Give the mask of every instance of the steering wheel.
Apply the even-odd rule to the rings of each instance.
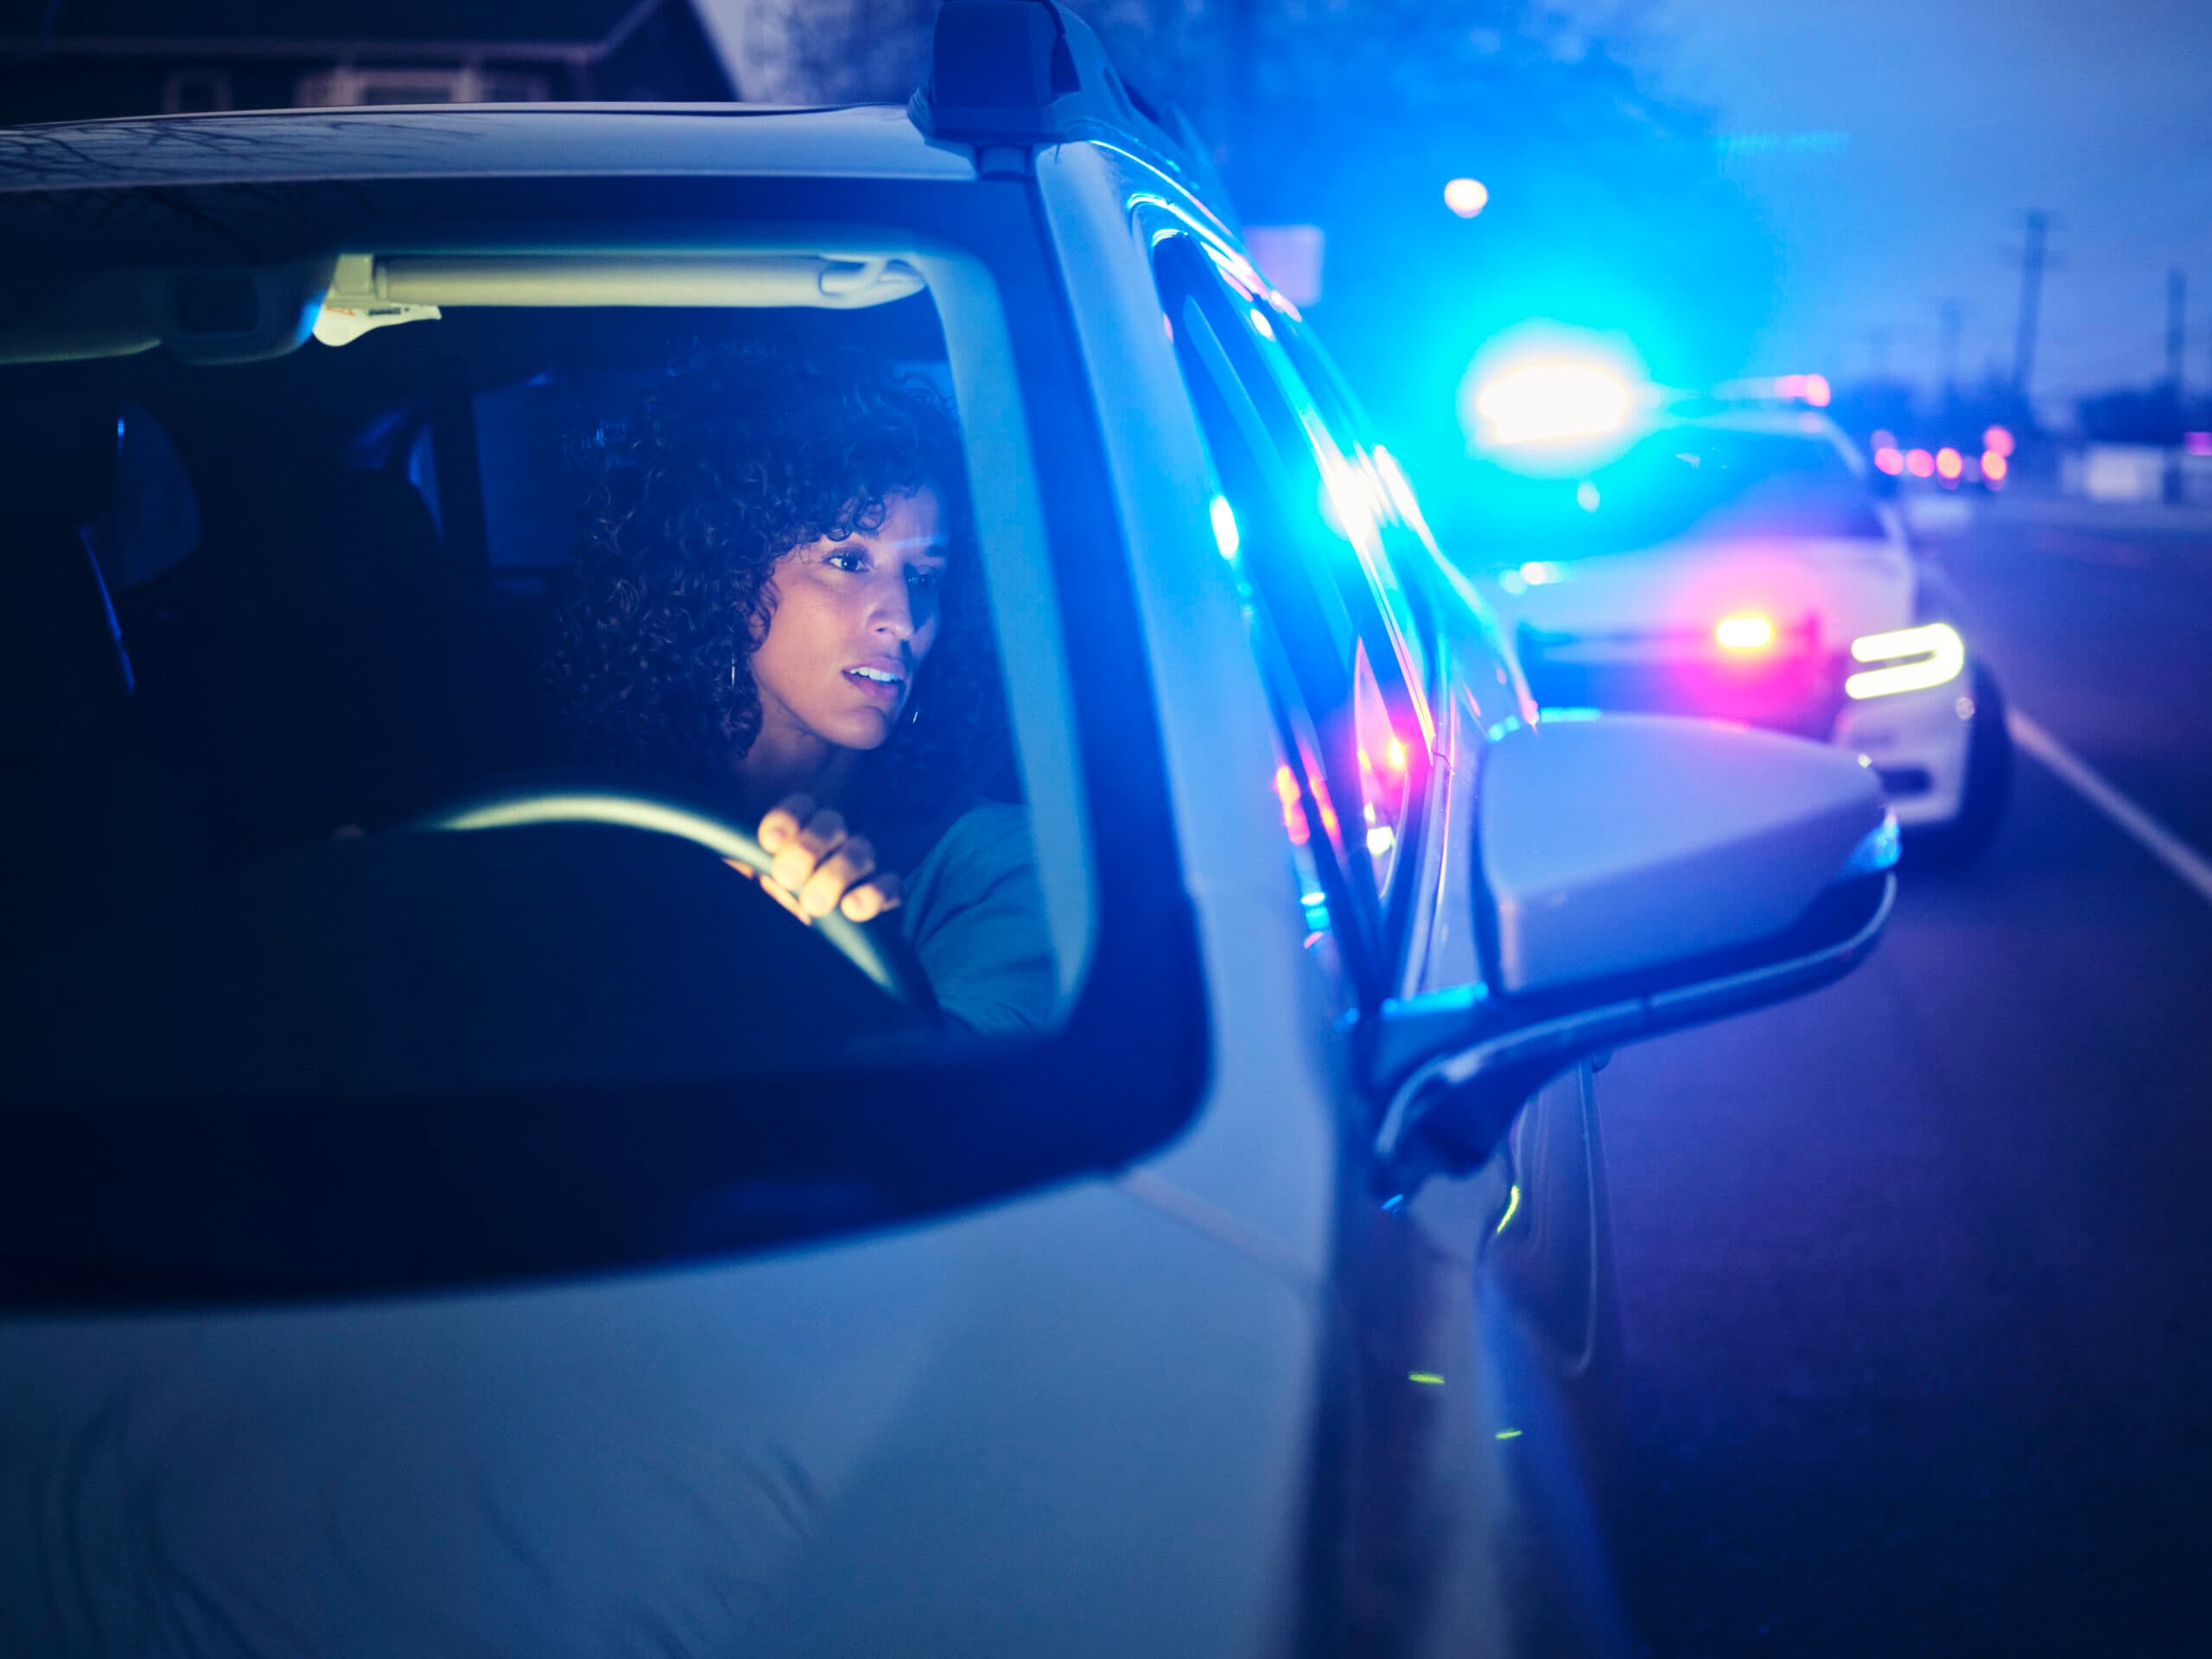
[[[410,831],[465,831],[561,824],[607,825],[684,839],[751,871],[762,880],[769,878],[772,861],[752,830],[672,789],[575,774],[542,774],[498,783],[435,808],[404,826]],[[887,912],[863,924],[835,912],[810,922],[811,928],[895,1001],[933,1023],[939,1016],[935,995],[894,916]]]

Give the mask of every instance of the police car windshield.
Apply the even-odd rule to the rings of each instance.
[[[1827,437],[1682,425],[1652,432],[1615,457],[1583,469],[1539,475],[1514,471],[1496,461],[1478,462],[1466,504],[1483,541],[1497,547],[1503,533],[1516,562],[1530,537],[1583,555],[1633,551],[1686,539],[1813,541],[1881,537],[1882,527],[1862,482]]]

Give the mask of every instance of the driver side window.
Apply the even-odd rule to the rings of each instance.
[[[1255,648],[1274,712],[1281,761],[1276,782],[1291,842],[1314,861],[1314,884],[1300,893],[1317,937],[1327,932],[1367,995],[1381,995],[1413,883],[1407,874],[1419,853],[1431,763],[1432,727],[1409,610],[1389,602],[1395,589],[1378,542],[1366,474],[1352,464],[1274,340],[1273,322],[1251,296],[1236,292],[1193,237],[1171,236],[1158,246],[1154,268],[1177,356],[1218,482],[1214,529],[1243,580]]]

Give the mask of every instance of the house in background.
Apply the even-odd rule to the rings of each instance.
[[[737,78],[702,24],[696,0],[208,0],[186,8],[171,0],[16,0],[0,14],[0,124],[232,109],[564,100],[688,102],[738,98]],[[724,14],[731,0],[710,0]]]

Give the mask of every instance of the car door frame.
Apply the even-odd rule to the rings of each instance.
[[[1335,1563],[1333,1607],[1308,1614],[1363,1651],[1421,1652],[1496,1646],[1501,1629],[1521,1624],[1529,1571],[1506,1568],[1496,1549],[1501,1529],[1530,1547],[1516,1554],[1546,1564],[1532,1575],[1549,1582],[1602,1579],[1583,1528],[1538,1540],[1552,1517],[1523,1497],[1519,1430],[1498,1394],[1505,1368],[1490,1363],[1477,1329],[1484,1243],[1516,1206],[1532,1211],[1496,1161],[1466,1179],[1434,1181],[1413,1196],[1380,1192],[1371,1149],[1374,1104],[1360,1088],[1349,1025],[1314,1031],[1311,989],[1305,1015],[1273,1036],[1279,1048],[1299,1052],[1297,1098],[1254,1103],[1224,1077],[1208,1110],[1246,1120],[1241,1140],[1293,1138],[1319,1156],[1293,1181],[1301,1201],[1287,1206],[1285,1190],[1189,1154],[1163,1158],[1154,1169],[1267,1229],[1291,1224],[1270,1243],[1287,1245],[1331,1305],[1332,1376],[1317,1388],[1308,1563]],[[1155,206],[1223,252],[1242,256],[1225,227],[1159,169],[1109,144],[1069,144],[1039,154],[1039,183],[1064,266],[1084,271],[1109,316],[1076,306],[1130,522],[1128,538],[1138,563],[1195,568],[1211,557],[1205,451],[1151,279],[1148,234],[1135,210]],[[1218,966],[1208,977],[1217,1026],[1280,1023],[1287,1002],[1224,997]],[[1249,745],[1269,741],[1256,673],[1248,671],[1237,717],[1245,763],[1257,766]],[[1194,821],[1217,823],[1222,756],[1195,769],[1212,789],[1179,805],[1187,846]],[[1422,883],[1436,896],[1465,886],[1443,880],[1447,836],[1426,836]],[[1465,824],[1478,753],[1457,791],[1447,786],[1454,768],[1434,769],[1445,808]],[[1155,658],[1155,692],[1166,724],[1176,725],[1183,660],[1165,673]],[[1235,830],[1249,848],[1281,836],[1278,823],[1259,833],[1246,812]],[[1170,768],[1192,779],[1177,731],[1169,730]],[[1319,1208],[1309,1178],[1325,1170],[1328,1192]],[[1239,1032],[1220,1030],[1224,1057],[1238,1049]],[[1293,1160],[1273,1157],[1268,1167],[1280,1176]],[[1565,1556],[1586,1563],[1563,1571],[1550,1564]]]

